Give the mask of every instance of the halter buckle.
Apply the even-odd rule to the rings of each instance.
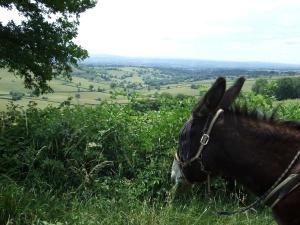
[[[200,141],[201,144],[205,146],[206,145],[208,144],[209,139],[209,135],[205,133],[204,133],[201,138]]]

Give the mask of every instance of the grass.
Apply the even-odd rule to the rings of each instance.
[[[221,225],[227,224],[234,225],[248,225],[275,224],[268,209],[260,209],[259,212],[251,211],[230,216],[220,216],[216,214],[216,207],[228,210],[236,209],[239,206],[237,201],[227,201],[219,196],[214,198],[212,203],[208,203],[210,200],[206,197],[196,195],[196,197],[186,196],[178,200],[173,200],[157,201],[153,202],[148,200],[140,201],[125,195],[117,199],[113,197],[109,199],[102,196],[93,194],[86,192],[79,194],[75,192],[69,192],[59,195],[50,189],[40,193],[30,190],[26,190],[15,183],[5,181],[7,184],[0,187],[0,220],[1,224],[35,224],[54,225],[65,224],[105,224],[160,225],[190,224]]]
[[[73,98],[70,104],[82,104],[95,105],[99,104],[99,101],[107,100],[110,101],[111,99],[111,94],[109,93],[110,83],[104,81],[100,83],[87,80],[88,79],[77,77],[73,77],[71,81],[66,80],[62,79],[55,79],[48,84],[53,88],[54,92],[38,97],[29,97],[30,90],[24,88],[23,81],[19,78],[10,73],[5,70],[0,70],[0,111],[5,111],[7,106],[11,100],[11,96],[9,94],[10,91],[17,91],[22,92],[27,95],[21,99],[15,102],[17,104],[26,108],[30,101],[35,101],[39,108],[44,108],[49,105],[58,106],[63,102],[67,100],[70,96]],[[94,89],[103,88],[106,90],[105,92],[89,91],[89,86],[94,85]],[[116,101],[125,102],[125,97],[123,96],[117,96]],[[80,98],[76,99],[75,95],[78,93],[78,89],[77,85],[80,83]]]

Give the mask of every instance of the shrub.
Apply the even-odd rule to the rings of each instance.
[[[191,84],[190,88],[191,86],[191,89],[197,89],[201,86],[195,84]]]
[[[269,96],[274,96],[279,100],[290,99],[299,98],[300,96],[300,78],[296,77],[293,78],[289,77],[287,78],[282,78],[275,81],[269,81],[266,79],[257,79],[254,84],[252,88],[252,91],[258,94]]]
[[[81,97],[80,93],[76,93],[75,96],[75,98],[79,99]]]
[[[299,98],[300,96],[300,78],[296,77],[297,78],[283,78],[278,80],[277,83],[277,87],[275,90],[275,95],[277,99],[281,100],[286,99],[290,99]]]
[[[23,92],[15,91],[10,91],[9,93],[11,96],[13,101],[21,100],[25,94]]]
[[[111,88],[113,89],[117,87],[117,84],[115,82],[111,82],[110,85]]]
[[[1,149],[5,149],[0,162],[1,172],[19,181],[25,182],[26,185],[39,187],[44,185],[63,190],[74,187],[79,188],[96,184],[99,179],[109,181],[112,177],[120,179],[137,179],[145,173],[145,168],[152,167],[154,163],[164,164],[160,169],[165,168],[158,173],[163,177],[157,177],[156,171],[153,175],[147,174],[149,180],[154,175],[159,181],[156,185],[164,186],[169,183],[161,179],[167,176],[177,138],[177,134],[183,121],[187,116],[183,107],[176,107],[172,111],[162,108],[158,111],[148,111],[145,115],[133,110],[134,105],[119,106],[121,105],[104,103],[94,108],[80,106],[59,108],[49,107],[43,110],[32,108],[26,111],[26,118],[19,108],[11,108],[1,126],[6,128],[0,138]]]
[[[90,90],[88,91],[92,91],[90,92],[94,91],[94,86],[91,84],[90,84],[88,89]]]
[[[99,92],[104,92],[105,90],[105,88],[102,88],[98,87],[97,90]]]

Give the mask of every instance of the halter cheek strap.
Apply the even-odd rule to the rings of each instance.
[[[223,109],[219,109],[214,116],[206,132],[204,129],[204,132],[202,136],[201,137],[200,141],[200,145],[196,154],[196,155],[187,161],[182,161],[178,156],[177,152],[176,151],[175,157],[176,161],[178,161],[183,167],[200,158],[205,146],[208,144],[210,138],[210,134],[212,129],[214,125],[221,113],[223,113],[224,110]],[[202,169],[204,170],[204,168],[202,161],[201,162],[201,167],[203,167]]]

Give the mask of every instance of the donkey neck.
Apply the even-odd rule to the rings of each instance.
[[[236,179],[256,194],[261,195],[272,185],[290,163],[296,153],[300,148],[300,130],[283,122],[276,122],[271,120],[254,118],[243,115],[237,116],[230,112],[224,113],[224,119],[217,124],[215,128],[215,134],[216,142],[219,143],[218,151],[214,155],[216,166],[222,175],[228,176]]]

